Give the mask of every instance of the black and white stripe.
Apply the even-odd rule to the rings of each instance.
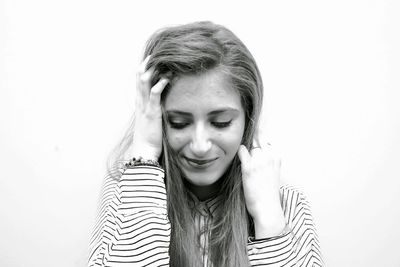
[[[167,214],[166,195],[163,170],[158,168],[145,166],[136,167],[116,170],[108,175],[105,180],[96,224],[92,236],[90,244],[90,253],[88,266],[169,266],[169,247],[171,226]],[[281,202],[289,230],[281,236],[260,240],[248,241],[248,256],[252,266],[323,266],[319,243],[308,202],[303,194],[298,190],[289,186],[283,186],[281,190]],[[210,222],[209,215],[214,213],[218,208],[218,197],[204,203],[208,213],[204,214],[198,212],[199,231],[205,227]],[[205,265],[207,264],[208,238],[208,232],[202,238]],[[115,179],[116,175],[119,179]]]

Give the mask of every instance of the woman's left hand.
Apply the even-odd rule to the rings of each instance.
[[[241,144],[238,153],[241,162],[243,186],[247,209],[253,219],[255,228],[256,239],[271,237],[281,234],[285,227],[285,220],[280,200],[280,176],[281,160],[273,155],[270,144],[261,148],[257,134],[254,143],[253,148],[249,152],[246,147]]]

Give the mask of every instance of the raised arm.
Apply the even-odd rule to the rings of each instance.
[[[164,172],[161,168],[154,166],[134,166],[126,165],[121,169],[114,170],[105,179],[101,203],[97,220],[91,241],[90,249],[89,266],[168,266],[169,262],[170,225],[167,215],[166,193],[164,181]],[[168,79],[162,77],[153,87],[151,81],[154,69],[147,66],[150,57],[148,56],[141,65],[138,72],[136,92],[136,100],[133,138],[129,156],[138,159],[142,159],[148,162],[156,162],[161,154],[162,146],[162,115],[160,103],[160,97],[163,90],[168,83]]]

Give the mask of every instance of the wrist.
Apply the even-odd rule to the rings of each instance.
[[[158,161],[159,157],[159,153],[158,153],[152,149],[148,148],[138,147],[134,146],[136,147],[133,147],[133,152],[131,156],[131,158],[136,158],[136,159],[140,158],[142,159]]]
[[[151,166],[161,168],[160,164],[155,160],[144,159],[140,157],[141,158],[136,158],[134,157],[127,163],[124,165],[128,168],[130,167],[141,166]]]
[[[158,163],[158,157],[153,154],[141,153],[136,153],[132,155],[133,156],[129,158],[129,160],[133,159],[148,160],[153,161],[157,161]]]
[[[254,220],[254,224],[255,236],[256,239],[260,239],[273,237],[281,235],[284,230],[286,226],[286,221],[284,217],[283,212],[275,214],[273,214],[273,213],[267,216],[260,217]]]

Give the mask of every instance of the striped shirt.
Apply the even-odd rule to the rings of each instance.
[[[222,205],[222,198],[219,194],[204,201],[199,201],[195,195],[191,194],[193,202],[189,204],[191,206],[195,224],[199,238],[199,243],[204,267],[212,266],[209,255],[209,251],[210,247],[209,245],[209,241],[211,237],[211,226],[214,219],[221,213]]]
[[[121,169],[116,169],[105,178],[100,205],[90,243],[90,250],[88,266],[169,266],[169,249],[171,226],[168,219],[166,193],[164,181],[164,171],[160,168],[145,166],[137,166]],[[290,186],[282,186],[280,190],[281,202],[287,224],[287,228],[282,235],[271,238],[256,240],[249,239],[247,246],[248,255],[251,266],[297,266],[306,267],[323,266],[318,239],[308,202],[303,194],[297,189]],[[194,206],[199,235],[204,266],[208,266],[209,257],[208,242],[210,233],[208,229],[214,216],[219,211],[220,197],[215,197],[203,202],[197,201]],[[121,179],[114,179],[115,175]]]

